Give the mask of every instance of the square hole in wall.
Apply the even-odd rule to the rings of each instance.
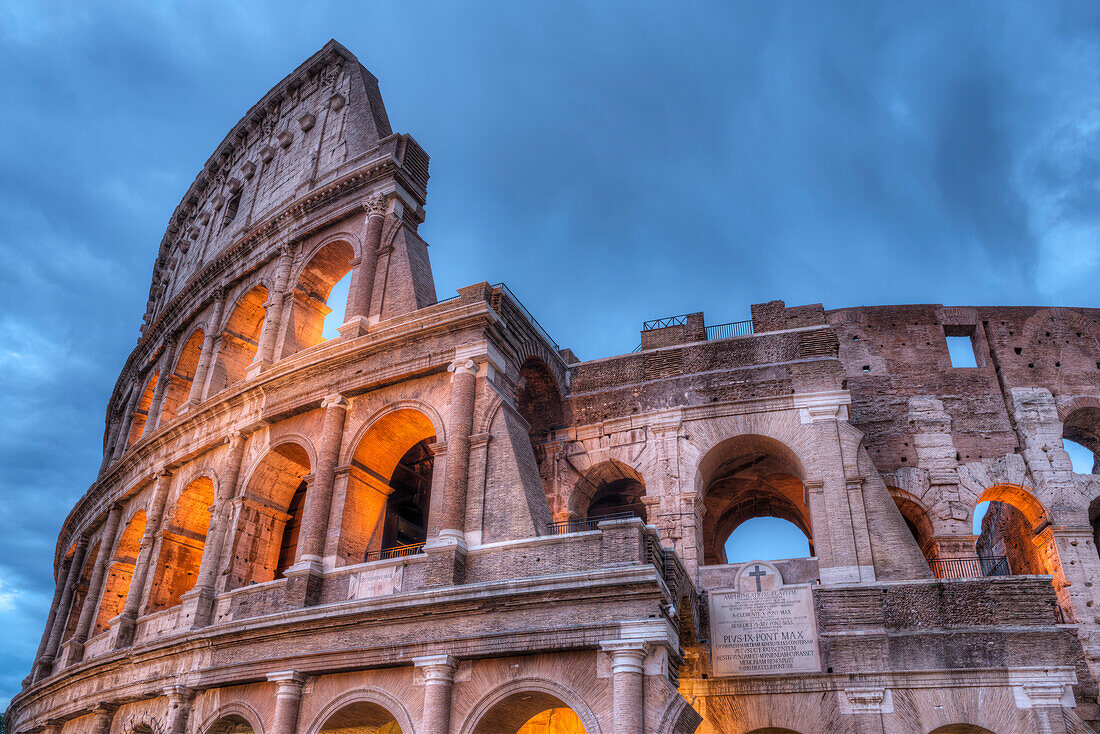
[[[977,368],[977,363],[972,335],[959,336],[945,335],[952,367],[957,368]]]

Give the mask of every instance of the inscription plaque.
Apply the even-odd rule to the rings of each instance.
[[[749,564],[741,571],[736,588],[714,590],[709,593],[711,633],[711,654],[713,674],[720,677],[810,672],[819,672],[821,667],[811,587],[807,585],[782,585],[780,576],[770,564]]]

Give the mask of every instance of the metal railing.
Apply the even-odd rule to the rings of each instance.
[[[934,575],[939,579],[961,579],[1011,575],[1008,560],[1005,556],[976,556],[972,557],[935,559],[929,562]]]
[[[687,313],[681,315],[671,316],[647,321],[643,322],[643,331],[653,330],[673,326],[686,325]]]
[[[753,325],[751,320],[747,320],[705,327],[706,333],[706,337],[708,340],[725,338],[739,336],[747,336],[753,334]]]
[[[546,330],[507,286],[505,283],[501,282],[491,286],[495,289],[499,289],[504,292],[515,305],[521,310],[540,333],[553,347],[557,352],[560,348],[556,341],[552,338]]]
[[[421,542],[390,547],[375,551],[368,551],[365,555],[364,562],[405,557],[416,555],[422,552],[424,547],[425,543]]]
[[[632,518],[637,514],[631,511],[614,513],[589,518],[552,523],[550,527],[550,535],[562,535],[577,532],[592,531],[597,530],[600,522],[612,520]]]

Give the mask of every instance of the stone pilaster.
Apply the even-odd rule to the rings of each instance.
[[[189,720],[196,691],[185,686],[175,685],[164,688],[164,694],[168,700],[168,704],[166,734],[186,734]]]
[[[141,393],[140,385],[135,384],[124,410],[119,432],[116,434],[112,453],[112,457],[109,463],[116,461],[124,454],[129,442],[129,435],[132,429],[133,420],[136,409]]]
[[[315,603],[320,592],[320,586],[323,569],[323,558],[331,509],[336,467],[339,457],[348,403],[340,394],[334,394],[325,398],[322,403],[324,414],[314,477],[306,493],[294,567],[286,571],[288,600],[291,604],[302,606]]]
[[[289,292],[289,279],[293,258],[293,248],[287,244],[280,248],[280,253],[275,275],[274,291],[270,293],[268,302],[264,304],[265,312],[259,343],[254,361],[247,373],[250,378],[274,364],[276,345],[292,301]]]
[[[645,731],[644,710],[644,662],[650,651],[650,645],[645,640],[624,640],[604,641],[600,643],[601,649],[610,655],[613,697],[613,729],[616,734],[641,734]]]
[[[449,734],[454,674],[456,666],[454,658],[447,654],[440,654],[413,658],[412,663],[423,671],[425,688],[421,730],[427,734]]]
[[[142,438],[150,436],[157,428],[165,399],[172,377],[172,372],[175,359],[176,344],[175,340],[167,340],[164,346],[164,352],[159,369],[159,377],[154,390],[145,424],[143,428]]]
[[[377,253],[380,246],[387,204],[387,199],[382,193],[365,199],[364,206],[367,213],[366,228],[362,243],[362,251],[351,284],[345,316],[345,323],[339,330],[343,337],[350,338],[366,333],[377,269]]]
[[[111,505],[105,524],[100,547],[100,551],[77,626],[71,639],[65,644],[62,665],[67,667],[83,659],[84,643],[88,638],[103,591],[104,581],[112,560],[118,539],[118,535],[123,509],[120,503]]]
[[[297,734],[298,720],[304,677],[301,673],[292,670],[268,673],[267,680],[276,684],[275,706],[271,724],[270,734]]]
[[[66,579],[65,585],[51,629],[45,650],[36,663],[34,679],[39,680],[52,673],[54,659],[58,651],[63,633],[68,621],[76,585],[78,585],[89,540],[88,536],[81,536],[76,542],[73,556]]]
[[[123,611],[112,623],[113,648],[117,649],[130,645],[133,641],[137,618],[144,598],[144,591],[148,575],[153,563],[152,556],[154,542],[160,525],[171,484],[171,472],[165,469],[158,473],[151,503],[147,513],[147,523],[140,542],[139,551]]]
[[[180,407],[179,412],[183,413],[202,402],[205,396],[206,383],[216,347],[224,305],[224,291],[219,289],[215,291],[212,312],[204,335],[204,339],[189,395],[187,401]]]
[[[232,433],[228,439],[228,450],[217,492],[195,586],[182,597],[181,624],[190,619],[190,628],[195,629],[208,625],[212,620],[217,590],[216,585],[217,575],[221,567],[226,538],[231,522],[231,500],[236,494],[246,441],[245,434],[238,431]]]
[[[92,725],[89,734],[110,734],[112,724],[116,709],[116,706],[109,704],[99,704],[93,710],[93,716]]]
[[[47,648],[52,633],[53,627],[56,622],[63,594],[67,587],[69,575],[72,569],[72,559],[66,559],[62,560],[62,565],[58,575],[54,594],[46,623],[35,658],[37,668],[37,661],[41,660]],[[34,679],[34,671],[27,681]]]

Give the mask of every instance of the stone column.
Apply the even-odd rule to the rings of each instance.
[[[158,424],[167,390],[172,378],[172,371],[174,367],[175,349],[175,340],[168,340],[164,346],[164,352],[159,370],[159,377],[154,390],[145,424],[143,428],[142,438],[150,436],[155,430]]]
[[[276,683],[276,694],[275,707],[271,725],[270,734],[297,734],[298,718],[304,676],[297,671],[290,671],[267,673],[267,680]]]
[[[163,468],[157,475],[156,484],[150,506],[147,512],[147,523],[140,542],[139,551],[129,589],[123,610],[117,619],[117,627],[112,631],[115,637],[114,648],[118,649],[132,644],[137,619],[144,596],[144,591],[148,574],[153,563],[152,552],[155,539],[160,526],[171,483],[171,472]]]
[[[253,377],[275,362],[275,348],[285,310],[284,305],[288,298],[288,283],[292,260],[292,248],[285,244],[280,250],[279,262],[276,271],[274,292],[270,293],[268,302],[264,304],[265,312],[259,343],[254,361],[248,370],[248,376]]]
[[[421,722],[421,730],[426,734],[449,734],[453,683],[456,661],[448,653],[412,658],[413,665],[423,670],[425,687],[423,712]]]
[[[345,323],[341,330],[341,335],[347,337],[359,336],[366,333],[372,294],[376,278],[377,254],[380,245],[387,203],[385,195],[379,194],[367,199],[364,204],[367,214],[366,230],[363,239],[359,265],[353,277],[345,313]]]
[[[242,464],[246,440],[245,434],[236,430],[227,438],[228,450],[219,483],[214,505],[211,509],[211,518],[196,580],[194,587],[182,596],[181,624],[190,619],[190,629],[197,629],[208,625],[212,622],[217,590],[217,575],[222,566],[226,537],[231,526],[231,501],[236,495],[236,490]]]
[[[93,710],[93,719],[90,734],[110,734],[111,727],[116,708],[114,705],[106,704],[98,704]]]
[[[638,640],[601,641],[601,649],[610,655],[613,692],[613,710],[614,730],[616,734],[641,734],[644,730],[644,661],[650,650],[649,642]]]
[[[168,698],[167,729],[166,734],[186,734],[194,698],[196,691],[184,686],[175,685],[164,688],[164,695]]]
[[[179,412],[183,413],[204,400],[206,383],[220,331],[220,324],[224,308],[224,292],[219,288],[214,294],[214,301],[211,316],[204,334],[204,339],[189,395],[186,402],[180,406]]]
[[[322,403],[324,414],[314,478],[306,492],[301,525],[294,566],[286,572],[288,600],[293,604],[309,605],[315,602],[320,590],[321,575],[323,571],[322,561],[331,508],[336,466],[339,456],[348,402],[339,393],[325,397]]]
[[[116,435],[112,453],[111,463],[122,457],[128,445],[129,435],[132,429],[133,418],[141,392],[140,385],[135,385],[125,407],[119,433]]]
[[[471,359],[451,364],[448,370],[453,371],[450,414],[448,420],[447,458],[443,486],[443,497],[441,517],[438,524],[432,522],[433,528],[438,528],[434,538],[430,533],[425,549],[429,557],[426,572],[425,586],[443,586],[463,583],[465,578],[465,561],[466,555],[465,524],[472,425],[476,390],[477,367]]]
[[[37,663],[35,678],[36,681],[48,676],[52,671],[54,659],[58,651],[63,633],[67,623],[76,585],[79,581],[85,556],[89,542],[89,537],[83,535],[78,538],[61,597],[45,650]]]
[[[53,627],[58,616],[61,599],[68,582],[68,576],[72,568],[72,559],[65,558],[62,562],[61,570],[59,570],[54,594],[46,623],[35,658],[36,662],[43,657],[51,636]]]
[[[118,533],[123,510],[121,504],[115,503],[110,508],[105,524],[100,547],[100,551],[77,626],[72,637],[66,646],[62,664],[66,667],[82,660],[85,642],[89,636],[103,590],[104,580],[111,563],[114,549],[118,540]]]
[[[42,734],[61,734],[64,722],[59,719],[50,719],[45,722],[45,727],[42,732]]]

